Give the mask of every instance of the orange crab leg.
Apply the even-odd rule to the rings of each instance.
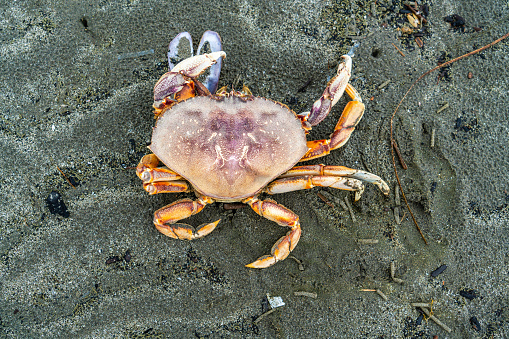
[[[255,268],[265,268],[274,264],[278,261],[284,260],[295,247],[300,239],[301,231],[299,220],[299,217],[292,211],[270,199],[262,201],[255,197],[251,197],[242,201],[248,204],[257,214],[275,222],[280,225],[290,227],[290,231],[284,236],[279,239],[273,246],[271,250],[271,255],[265,255],[259,258],[251,264],[246,265],[246,267]]]
[[[165,167],[157,167],[160,161],[155,154],[148,154],[143,157],[137,167],[136,172],[138,176],[144,183],[161,182],[171,181],[183,179],[179,174]]]
[[[298,190],[309,189],[317,186],[324,187],[330,187],[338,189],[363,192],[364,190],[364,186],[361,181],[355,179],[342,177],[330,176],[317,176],[308,175],[304,176],[299,176],[283,178],[272,181],[266,188],[265,192],[272,194],[284,193]]]
[[[179,221],[200,212],[204,207],[204,206],[213,202],[211,198],[200,196],[197,200],[183,199],[176,201],[158,210],[154,214],[154,223],[157,230],[167,236],[178,239],[191,240],[202,237],[212,232],[220,221],[220,219],[214,222],[200,225],[196,228],[186,224],[174,224]]]
[[[161,181],[150,183],[144,183],[143,186],[146,191],[151,195],[162,193],[170,193],[189,192],[189,187],[187,182],[178,180],[179,181]]]
[[[337,149],[345,144],[348,140],[351,134],[361,119],[364,112],[364,105],[357,91],[349,84],[348,84],[345,91],[354,100],[349,102],[344,109],[340,118],[334,130],[329,139],[316,140],[307,142],[308,152],[304,155],[300,161],[305,161],[317,158],[329,154],[331,150]]]
[[[274,181],[270,183],[268,187],[272,187],[277,188],[278,191],[273,190],[272,193],[280,193],[313,187],[314,186],[297,188],[303,185],[301,177],[306,176],[312,178],[311,184],[318,186],[325,186],[349,190],[354,190],[356,189],[338,187],[331,185],[324,185],[332,182],[329,180],[321,179],[322,177],[329,178],[350,178],[370,183],[376,185],[386,196],[389,192],[389,187],[379,176],[365,171],[349,168],[342,166],[328,166],[321,164],[316,165],[296,166],[281,175]],[[288,178],[293,180],[281,180],[284,178]]]

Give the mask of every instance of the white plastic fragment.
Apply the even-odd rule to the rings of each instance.
[[[281,297],[271,297],[267,292],[267,298],[269,303],[271,307],[271,308],[275,308],[280,307],[285,305]]]

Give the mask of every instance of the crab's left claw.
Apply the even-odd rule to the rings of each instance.
[[[202,48],[204,49],[205,44],[208,43],[210,51],[213,53],[222,51],[221,39],[218,33],[213,31],[208,30],[203,34],[200,42],[198,48],[198,56],[202,52]],[[210,93],[215,93],[217,89],[218,85],[219,78],[222,65],[222,60],[217,58],[217,62],[210,67],[210,72],[209,74],[203,83]]]
[[[159,109],[165,106],[168,97],[181,91],[189,81],[188,79],[197,77],[210,67],[226,56],[225,52],[220,51],[208,54],[198,55],[184,60],[178,64],[170,71],[164,74],[155,85],[154,90],[154,108]]]

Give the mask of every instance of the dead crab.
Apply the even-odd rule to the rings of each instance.
[[[170,44],[168,55],[171,70],[162,76],[154,87],[154,105],[157,121],[149,148],[153,153],[144,156],[137,167],[137,174],[143,182],[144,189],[151,194],[194,191],[197,200],[183,199],[174,202],[156,211],[154,215],[154,224],[161,233],[173,238],[190,240],[202,237],[212,232],[220,220],[195,227],[177,222],[201,211],[205,205],[215,202],[242,202],[249,205],[256,213],[283,226],[290,227],[289,232],[275,243],[269,255],[262,256],[246,267],[264,268],[286,258],[298,243],[301,233],[299,218],[296,214],[272,200],[258,200],[261,193],[276,194],[320,186],[360,192],[364,190],[363,181],[377,185],[385,195],[390,189],[381,178],[371,173],[339,166],[312,165],[304,166],[293,166],[297,163],[323,156],[345,144],[364,113],[364,106],[358,93],[349,83],[352,62],[350,57],[345,55],[336,75],[328,84],[322,96],[314,103],[310,112],[296,114],[284,104],[264,98],[252,96],[246,87],[242,92],[232,91],[228,93],[224,87],[216,93],[222,58],[226,56],[222,50],[219,34],[208,30],[202,37],[197,55],[184,60],[174,66],[172,62],[177,53],[180,40],[185,37],[193,46],[189,32],[180,33]],[[348,102],[330,138],[325,140],[306,141],[306,134],[316,125],[324,119],[345,91],[353,101]],[[210,75],[202,84],[196,78],[210,67]],[[206,42],[210,45],[211,53],[200,55],[200,51]],[[158,167],[161,161],[165,166]]]

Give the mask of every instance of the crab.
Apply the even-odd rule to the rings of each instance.
[[[336,74],[328,83],[322,95],[313,105],[310,111],[298,114],[282,103],[261,97],[253,96],[247,87],[240,91],[227,91],[225,87],[216,92],[222,60],[227,56],[222,49],[219,34],[208,30],[203,35],[198,48],[198,53],[174,65],[181,39],[188,39],[193,52],[191,35],[186,32],[178,34],[169,45],[168,56],[170,71],[164,74],[154,87],[154,111],[157,119],[149,148],[154,153],[143,156],[136,170],[145,190],[152,195],[161,193],[194,192],[197,199],[182,198],[154,212],[154,225],[161,233],[172,238],[190,240],[204,237],[215,229],[221,219],[195,227],[178,222],[200,212],[205,206],[214,202],[241,202],[249,206],[258,214],[290,230],[273,245],[270,255],[264,255],[245,267],[265,268],[285,259],[296,246],[302,233],[298,215],[273,200],[259,197],[263,193],[270,195],[311,188],[316,186],[355,191],[357,199],[364,190],[363,182],[375,184],[387,196],[389,186],[376,174],[340,166],[329,166],[321,164],[294,166],[299,162],[306,161],[324,156],[345,144],[363,115],[364,105],[359,94],[349,82],[352,66],[351,56],[344,55]],[[327,116],[344,92],[351,98],[342,113],[329,139],[306,141],[306,134]],[[203,83],[197,78],[208,69],[210,73]],[[208,43],[211,53],[200,54],[201,49]]]

